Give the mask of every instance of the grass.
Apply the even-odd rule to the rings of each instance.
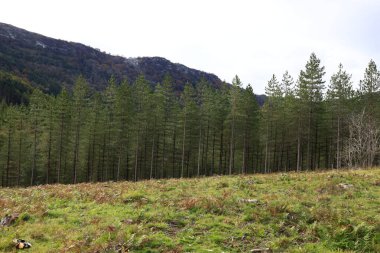
[[[380,252],[380,168],[370,170],[349,170],[322,172],[230,176],[190,179],[155,180],[138,182],[102,183],[70,185],[52,185],[40,186],[23,189],[0,188],[0,219],[8,214],[20,214],[17,219],[10,227],[0,227],[0,252],[16,252],[12,240],[17,237],[32,242],[32,248],[25,250],[29,252],[203,252],[249,252],[253,249],[268,248],[275,252]]]

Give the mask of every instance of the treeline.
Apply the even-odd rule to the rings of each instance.
[[[353,89],[350,75],[340,65],[329,84],[325,86],[324,67],[313,53],[296,81],[286,72],[280,81],[273,75],[266,88],[267,100],[263,107],[259,107],[251,86],[243,88],[240,79],[236,76],[231,85],[225,84],[219,89],[213,88],[205,79],[196,84],[186,84],[182,93],[178,95],[174,90],[175,84],[169,76],[152,88],[141,74],[132,85],[126,80],[120,83],[111,77],[108,87],[102,92],[92,91],[83,76],[78,78],[72,91],[62,90],[58,96],[47,95],[37,89],[32,92],[27,105],[10,105],[4,102],[0,106],[0,169],[2,186],[25,186],[49,183],[70,183],[118,180],[140,180],[154,178],[192,177],[228,174],[285,171],[354,166],[371,166],[378,163],[378,149],[380,110],[379,97],[380,75],[373,60],[369,64],[357,91]]]
[[[18,77],[10,73],[6,72],[0,70],[0,100],[7,104],[23,104],[28,103],[28,98],[32,90],[33,90],[32,86],[25,81]]]

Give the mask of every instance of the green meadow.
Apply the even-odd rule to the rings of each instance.
[[[19,250],[27,252],[223,252],[268,252],[380,252],[380,169],[367,170],[342,170],[315,172],[243,175],[235,176],[219,176],[204,178],[152,180],[136,182],[122,182],[90,183],[71,185],[48,185],[25,188],[0,188],[0,219],[9,214],[17,218],[8,226],[0,226],[0,252],[17,252],[12,240],[16,238],[24,239],[32,244],[31,249]]]

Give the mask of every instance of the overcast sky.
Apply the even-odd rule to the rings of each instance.
[[[109,0],[105,1],[95,0],[90,1],[70,0],[61,1],[25,0],[2,0],[0,10],[0,21],[51,37],[78,42],[100,49],[109,53],[127,57],[148,56],[160,56],[188,66],[218,75],[221,79],[230,82],[235,74],[239,75],[244,84],[252,83],[255,93],[264,93],[265,86],[272,74],[276,74],[279,80],[286,69],[296,79],[301,69],[303,69],[311,53],[315,52],[326,68],[325,80],[329,82],[331,74],[337,70],[338,64],[342,62],[346,70],[353,75],[355,85],[363,76],[364,70],[371,58],[380,65],[380,0],[321,0],[317,1],[297,0],[175,0]]]

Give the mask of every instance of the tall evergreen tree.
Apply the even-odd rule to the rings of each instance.
[[[170,136],[173,136],[174,130],[174,108],[175,100],[174,85],[172,79],[170,75],[166,74],[163,80],[162,85],[160,85],[156,88],[157,92],[158,105],[162,110],[162,114],[163,124],[162,124],[160,137],[162,145],[161,151],[162,155],[161,158],[161,177],[169,177],[169,172],[167,167],[169,159],[169,152],[168,154],[170,143]]]
[[[325,81],[323,79],[325,72],[323,66],[320,66],[320,61],[313,52],[305,67],[305,70],[301,70],[298,82],[298,96],[300,100],[300,106],[302,106],[299,113],[306,117],[306,122],[300,125],[308,129],[306,139],[306,168],[310,169],[315,168],[316,162],[316,158],[315,156],[318,143],[318,134],[320,121],[320,117],[322,113],[322,104],[324,85]],[[301,160],[297,162],[300,164]],[[301,159],[299,154],[299,159]]]
[[[62,182],[62,175],[64,175],[66,171],[66,168],[68,156],[68,149],[70,136],[70,132],[71,108],[70,109],[71,103],[69,94],[65,88],[63,88],[57,98],[57,104],[55,113],[56,121],[58,125],[56,128],[57,141],[56,143],[57,157],[56,180],[57,184]]]
[[[363,108],[372,119],[373,121],[376,118],[380,119],[380,108],[379,104],[380,100],[379,98],[380,86],[380,71],[378,71],[376,63],[371,59],[366,70],[365,68],[364,78],[360,81],[359,94],[361,98],[361,104]]]
[[[14,115],[16,110],[13,106],[9,106],[6,111],[5,116],[5,127],[6,131],[5,136],[5,148],[5,153],[4,157],[5,163],[3,167],[5,168],[3,172],[2,179],[2,186],[6,187],[11,185],[11,180],[10,178],[12,173],[13,167],[13,146],[15,131],[14,132],[15,124],[15,120],[16,122]]]
[[[241,173],[247,173],[250,166],[251,166],[253,170],[253,150],[256,144],[257,149],[259,139],[257,134],[259,129],[258,120],[259,122],[259,107],[252,87],[249,83],[243,91],[242,98],[242,111],[244,120],[242,129],[243,133],[243,139],[242,160]]]
[[[239,101],[241,97],[241,94],[242,84],[239,77],[236,75],[233,80],[232,83],[232,87],[230,88],[230,92],[229,97],[231,109],[229,114],[230,128],[230,136],[229,149],[230,147],[229,156],[229,169],[228,173],[231,175],[235,170],[235,156],[236,138],[237,134],[236,131],[238,118],[240,113],[239,110]]]
[[[298,119],[297,108],[298,102],[295,96],[295,84],[293,79],[287,70],[283,75],[283,77],[280,85],[282,90],[283,95],[281,115],[281,150],[280,167],[286,171],[293,168],[296,168],[292,154],[295,152],[297,145],[298,133]]]
[[[132,123],[132,114],[133,102],[131,89],[129,84],[127,80],[124,80],[119,87],[117,91],[116,98],[116,115],[117,119],[118,139],[118,152],[117,150],[118,155],[117,176],[117,180],[121,179],[122,168],[125,168],[124,171],[127,172],[129,167],[126,157],[128,157],[128,150],[130,127],[129,127]],[[125,173],[125,179],[129,179],[127,173]]]
[[[44,106],[46,105],[45,100],[45,95],[39,89],[35,89],[32,93],[30,100],[30,112],[29,123],[31,128],[32,146],[32,163],[30,167],[31,169],[28,174],[30,179],[30,185],[33,185],[37,183],[42,183],[39,179],[39,175],[40,171],[39,170],[41,166],[41,158],[42,154],[41,149],[41,136],[44,131],[43,124],[44,119],[43,118]]]
[[[147,129],[149,121],[150,97],[151,91],[146,80],[145,80],[144,76],[140,75],[135,82],[133,86],[133,92],[135,100],[134,102],[135,106],[135,119],[134,117],[135,122],[134,126],[135,136],[135,152],[134,175],[134,180],[136,181],[141,178],[146,170],[146,165],[145,161],[146,157],[146,152],[144,148],[146,144]]]
[[[345,119],[349,118],[348,117],[348,101],[352,98],[353,94],[353,90],[352,86],[351,77],[343,68],[343,64],[339,64],[338,68],[338,72],[332,75],[331,79],[330,84],[327,91],[327,99],[330,103],[329,107],[332,114],[335,119],[336,133],[336,167],[340,169],[342,160],[341,154],[342,142],[342,131],[347,131]]]
[[[72,171],[72,183],[78,183],[78,173],[80,170],[80,159],[79,154],[80,156],[81,140],[81,131],[85,122],[88,93],[88,86],[87,82],[83,77],[79,77],[76,81],[74,88],[73,95],[73,110],[74,108],[73,117],[73,129],[74,145]]]
[[[185,86],[183,93],[181,94],[182,112],[182,143],[181,164],[181,168],[180,177],[184,177],[185,169],[185,159],[186,149],[189,149],[186,144],[188,143],[187,138],[189,135],[189,127],[194,128],[195,117],[196,111],[195,92],[193,87],[191,84],[187,83]],[[190,137],[192,137],[191,134]]]
[[[273,74],[271,79],[269,80],[265,90],[268,97],[263,109],[265,122],[265,148],[264,171],[266,173],[272,170],[270,167],[275,167],[276,160],[277,136],[277,132],[278,120],[280,113],[281,109],[281,105],[283,93],[279,82],[274,74]],[[270,166],[271,162],[270,161],[270,153],[273,153],[273,159],[272,166]],[[273,148],[273,152],[271,152],[271,145]]]
[[[377,67],[376,63],[372,60],[371,59],[365,71],[364,78],[364,79],[360,81],[360,92],[366,94],[375,93],[379,91],[380,89],[380,73],[377,69]]]

